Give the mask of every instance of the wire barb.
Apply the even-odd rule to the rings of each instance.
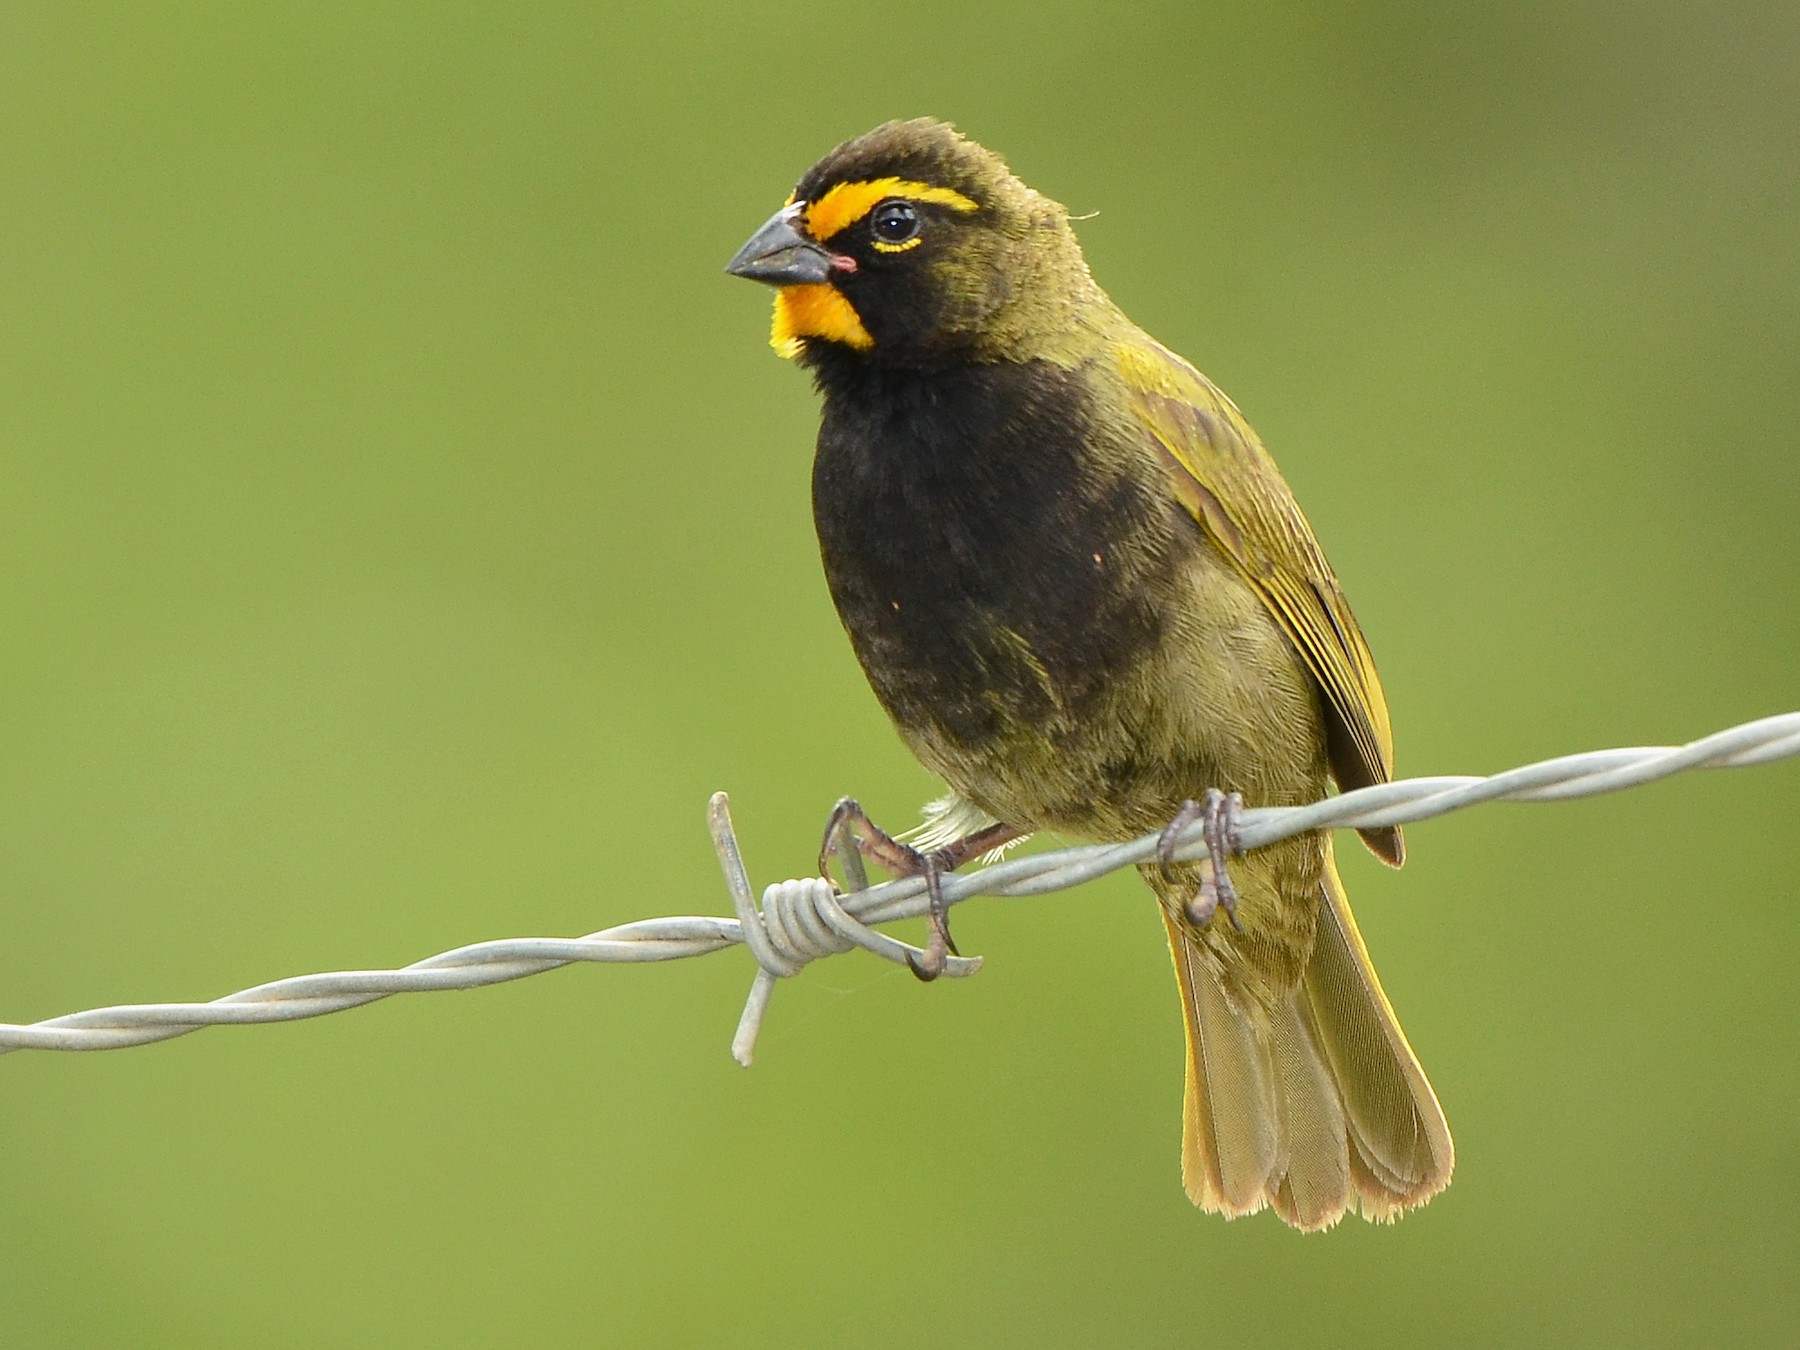
[[[835,886],[820,876],[775,883],[764,891],[761,909],[756,909],[730,818],[728,795],[719,791],[709,803],[709,825],[745,941],[760,966],[732,1044],[732,1056],[745,1068],[751,1064],[756,1036],[776,980],[798,974],[810,961],[860,947],[901,965],[925,955],[922,950],[878,932],[858,921],[839,900]],[[942,974],[963,977],[980,969],[982,959],[949,956]],[[857,866],[846,869],[852,881],[851,902],[869,893],[858,855],[853,848],[845,855],[857,857]]]
[[[579,938],[515,938],[480,943],[435,955],[399,969],[334,972],[279,979],[208,1002],[122,1005],[74,1013],[27,1025],[0,1024],[0,1053],[26,1049],[81,1051],[119,1048],[175,1038],[209,1026],[300,1020],[367,1004],[394,994],[472,988],[523,978],[579,962],[615,963],[681,959],[747,944],[759,967],[732,1045],[734,1058],[748,1066],[773,986],[814,960],[860,947],[897,963],[920,950],[876,931],[874,926],[926,914],[925,881],[917,876],[868,887],[853,849],[841,850],[852,889],[842,895],[820,877],[770,885],[757,905],[731,822],[727,796],[713,796],[707,816],[736,917],[675,916],[627,923]],[[1416,778],[1364,788],[1304,807],[1245,809],[1239,839],[1246,852],[1309,830],[1396,825],[1421,821],[1486,801],[1560,801],[1639,786],[1689,769],[1745,767],[1800,755],[1800,711],[1748,722],[1682,746],[1601,750],[1544,761],[1488,777]],[[973,896],[1024,897],[1059,891],[1158,856],[1158,834],[1124,844],[1079,846],[1029,855],[943,879],[944,899],[954,905]],[[1207,856],[1198,822],[1181,833],[1172,856],[1185,862]],[[968,975],[980,968],[980,958],[952,958],[945,974]]]

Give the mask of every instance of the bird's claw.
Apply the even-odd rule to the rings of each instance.
[[[926,983],[936,980],[946,970],[948,955],[961,955],[949,932],[947,921],[947,903],[942,891],[942,876],[946,869],[941,854],[919,854],[921,870],[927,881],[929,935],[923,952],[916,956],[910,950],[907,954],[907,964],[917,979]]]
[[[1173,881],[1172,865],[1181,834],[1204,814],[1204,809],[1200,803],[1191,798],[1182,802],[1176,813],[1162,831],[1158,842],[1157,855],[1160,874],[1165,881]]]
[[[1169,869],[1180,832],[1199,820],[1208,852],[1209,870],[1197,893],[1186,905],[1187,918],[1197,927],[1208,927],[1218,909],[1223,908],[1234,929],[1243,931],[1236,912],[1239,896],[1229,874],[1227,858],[1242,855],[1240,832],[1243,798],[1239,792],[1225,793],[1216,788],[1208,790],[1200,801],[1186,800],[1163,832],[1158,845],[1159,866],[1165,879],[1171,875]]]
[[[877,827],[854,799],[846,797],[838,802],[829,816],[819,857],[820,873],[831,882],[830,860],[839,850],[839,836],[847,836],[857,851],[897,877],[924,876],[927,882],[929,937],[921,954],[907,953],[907,965],[921,982],[932,982],[945,972],[949,955],[961,955],[948,931],[948,905],[942,889],[942,875],[963,859],[956,845],[926,854],[897,839]]]

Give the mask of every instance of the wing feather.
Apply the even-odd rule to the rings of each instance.
[[[1331,768],[1342,790],[1388,781],[1393,769],[1392,731],[1387,706],[1371,652],[1331,567],[1272,458],[1231,400],[1182,358],[1148,339],[1119,346],[1119,364],[1136,416],[1164,455],[1174,493],[1223,553],[1231,560],[1281,624],[1323,691]],[[1398,828],[1363,831],[1364,840],[1380,856],[1397,866],[1405,853]]]

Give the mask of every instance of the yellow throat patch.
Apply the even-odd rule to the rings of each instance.
[[[868,350],[875,344],[848,300],[832,284],[818,283],[785,286],[777,291],[770,344],[782,358],[793,359],[803,351],[803,339],[813,337],[837,341],[858,350]]]

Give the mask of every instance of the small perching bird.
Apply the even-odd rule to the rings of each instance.
[[[1238,805],[1297,805],[1391,777],[1391,729],[1373,659],[1338,582],[1275,464],[1233,403],[1192,366],[1138,329],[1093,282],[1064,207],[1023,185],[997,156],[935,120],[893,121],[838,147],[813,167],[727,270],[777,286],[773,345],[810,368],[825,402],[813,477],[814,511],[828,586],[861,665],[907,745],[951,787],[922,850],[888,837],[846,800],[826,834],[848,823],[860,848],[894,871],[926,874],[937,904],[923,978],[935,976],[949,944],[937,874],[1039,828],[1112,841],[1201,821],[1213,861],[1142,868],[1162,908],[1188,1031],[1183,1170],[1188,1193],[1201,1207],[1235,1217],[1270,1206],[1296,1228],[1325,1228],[1350,1211],[1388,1221],[1448,1185],[1454,1149],[1440,1106],[1384,995],[1336,874],[1329,834],[1301,836],[1232,860]],[[1392,828],[1364,831],[1365,843],[1393,866],[1403,861],[1401,832]]]

